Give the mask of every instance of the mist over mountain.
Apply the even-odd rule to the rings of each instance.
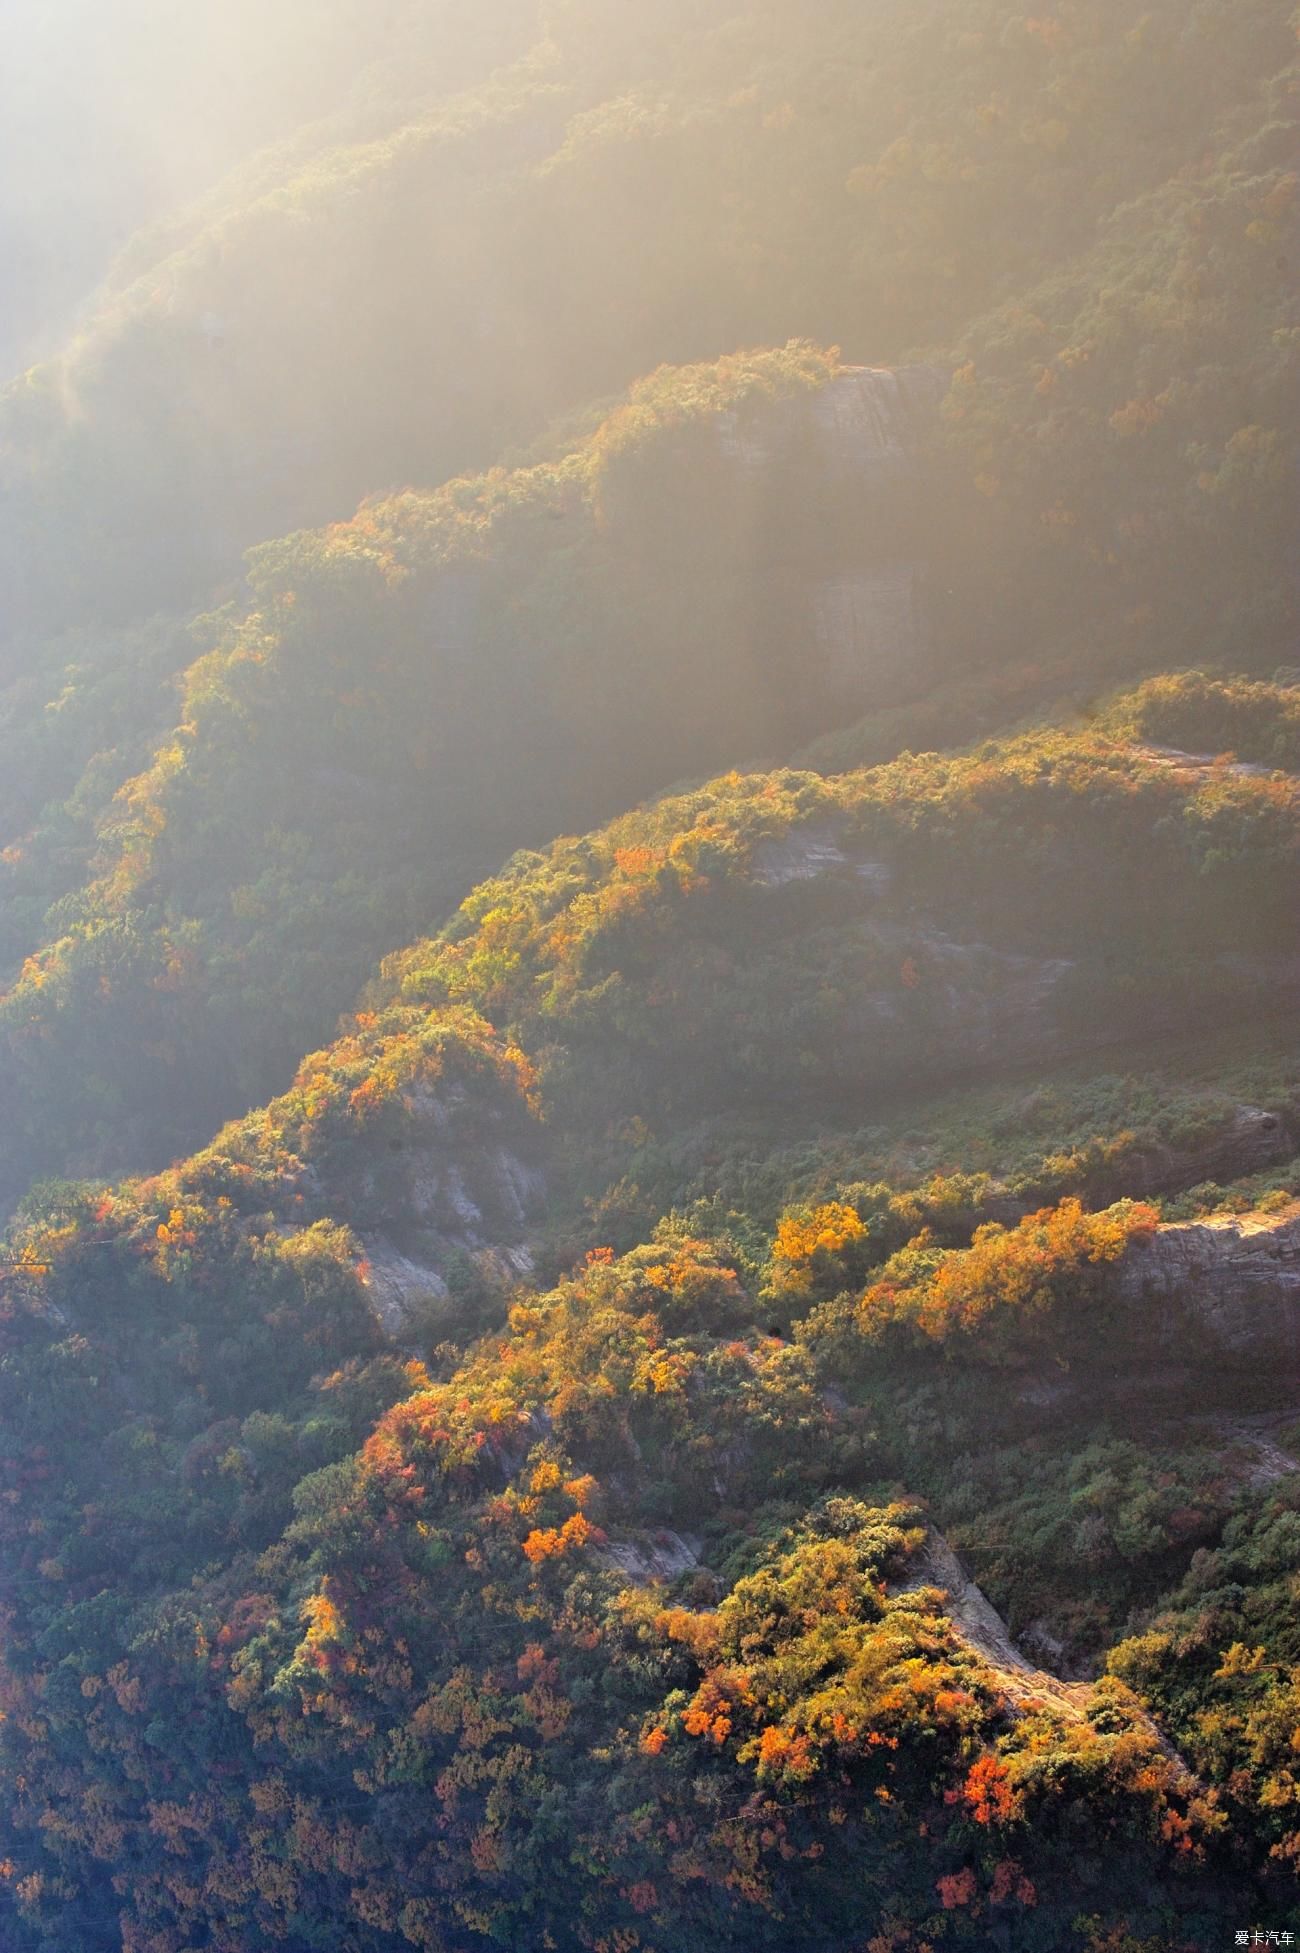
[[[8,302],[1,350],[6,374],[58,353],[74,322],[93,317],[100,287],[112,278],[117,258],[141,231],[161,242],[221,180],[264,150],[320,148],[356,132],[384,104],[409,103],[477,77],[475,55],[490,48],[486,66],[506,44],[493,29],[475,36],[463,7],[415,7],[406,0],[322,8],[282,0],[272,10],[238,0],[174,7],[157,0],[10,0],[4,22],[6,59],[0,81],[0,158],[5,186],[0,207]]]
[[[1300,667],[1297,657],[1297,23],[1290,0],[1060,0],[1042,15],[996,0],[275,0],[13,1],[0,94],[0,250],[7,266],[0,442],[0,1943],[18,1953],[689,1953],[706,1944],[748,1953],[1195,1953],[1296,1917],[1300,1539]]]

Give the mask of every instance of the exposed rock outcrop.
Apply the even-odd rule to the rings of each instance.
[[[1243,1104],[1200,1142],[1184,1146],[1157,1144],[1127,1152],[1113,1182],[1105,1188],[1108,1198],[1172,1193],[1207,1183],[1224,1185],[1256,1173],[1291,1157],[1296,1150],[1296,1136],[1277,1113]]]
[[[961,1638],[998,1672],[999,1682],[1011,1711],[1030,1712],[1047,1704],[1072,1721],[1085,1722],[1095,1697],[1091,1682],[1067,1679],[1031,1663],[1012,1639],[1008,1627],[981,1589],[969,1579],[947,1540],[934,1529],[927,1529],[925,1541],[910,1562],[906,1576],[893,1590],[903,1592],[931,1586],[944,1592],[944,1608]],[[1188,1789],[1197,1784],[1193,1773],[1150,1714],[1133,1703],[1133,1714],[1145,1725]],[[1033,1624],[1037,1644],[1046,1649],[1061,1648],[1043,1622]]]
[[[502,1096],[500,1104],[457,1085],[435,1091],[419,1085],[405,1095],[403,1125],[382,1150],[375,1150],[354,1182],[346,1170],[333,1175],[364,1226],[427,1229],[467,1252],[521,1238],[545,1195],[545,1178],[536,1157],[537,1140],[518,1104]]]
[[[819,580],[811,589],[812,639],[830,683],[838,690],[859,691],[870,673],[906,668],[930,650],[930,632],[923,571],[918,563],[905,561],[863,565]]]
[[[669,1581],[699,1566],[702,1541],[697,1538],[682,1535],[670,1529],[658,1529],[633,1540],[608,1541],[597,1550],[595,1557],[599,1563],[619,1573],[633,1585],[645,1585],[660,1581]]]
[[[1234,1457],[1241,1460],[1240,1484],[1251,1489],[1267,1488],[1300,1472],[1300,1460],[1278,1443],[1274,1433],[1285,1436],[1297,1421],[1297,1412],[1293,1409],[1282,1412],[1231,1416],[1214,1416],[1195,1422],[1206,1424],[1229,1448],[1228,1456],[1230,1468]]]
[[[817,470],[841,487],[848,480],[892,487],[935,431],[938,409],[950,382],[946,370],[936,366],[915,364],[896,368],[847,366],[810,398],[797,395],[758,417],[729,411],[718,416],[718,439],[726,458],[748,469],[763,470],[788,462],[795,447],[806,442]]]
[[[1245,762],[1210,754],[1188,752],[1178,748],[1147,745],[1137,748],[1150,763],[1164,767],[1190,782],[1201,781],[1217,771],[1240,778],[1265,777],[1283,771],[1255,762]]]
[[[767,641],[778,668],[792,646],[808,646],[807,683],[841,706],[862,709],[866,702],[914,685],[929,656],[927,460],[949,376],[942,368],[918,365],[894,369],[851,366],[813,393],[797,395],[757,412],[720,414],[716,436],[728,479],[720,490],[744,517],[736,533],[747,580],[756,592],[755,642]]]
[[[809,441],[822,490],[835,498],[823,514],[808,561],[822,557],[825,569],[809,586],[807,626],[823,681],[842,699],[867,701],[881,680],[903,685],[926,664],[932,648],[924,498],[925,460],[949,378],[940,368],[915,366],[898,369],[850,368],[813,398]]]
[[[897,368],[848,367],[815,397],[811,418],[824,445],[823,461],[829,473],[873,483],[895,483],[899,467],[911,465],[934,433],[938,408],[948,388],[948,374],[940,367],[914,364]]]
[[[900,1003],[895,985],[877,990],[863,987],[856,1003],[864,1036],[887,1031],[911,1063],[942,1047],[945,1064],[962,1067],[999,1059],[1019,1061],[1038,1052],[1050,1054],[1061,1041],[1055,1005],[1057,989],[1075,966],[1067,959],[1018,954],[983,942],[962,941],[919,921],[903,924],[877,913],[877,899],[890,893],[895,876],[886,862],[850,859],[836,827],[812,823],[756,846],[750,866],[753,880],[773,890],[845,870],[853,876],[867,922],[863,940],[875,943],[891,973],[911,964],[918,991],[905,1009]]]
[[[402,1254],[382,1237],[363,1237],[366,1261],[362,1278],[376,1315],[389,1339],[399,1343],[410,1333],[413,1324],[427,1318],[429,1312],[448,1304],[450,1297],[448,1285],[437,1271]]]
[[[1189,1327],[1211,1348],[1230,1358],[1266,1357],[1300,1363],[1300,1204],[1298,1200],[1280,1212],[1213,1216],[1201,1221],[1166,1225],[1130,1249],[1116,1275],[1120,1293],[1136,1310],[1145,1310],[1162,1340],[1184,1342]]]
[[[761,842],[754,852],[751,867],[754,879],[768,886],[781,886],[792,881],[813,880],[832,869],[846,865],[847,858],[833,830],[829,827],[809,825],[795,830],[780,839]]]
[[[426,1334],[445,1308],[450,1328],[454,1303],[446,1277],[449,1264],[471,1265],[490,1281],[507,1284],[532,1273],[529,1239],[543,1209],[547,1189],[538,1136],[519,1102],[471,1093],[458,1084],[430,1087],[421,1083],[404,1094],[402,1123],[384,1147],[373,1149],[355,1174],[343,1163],[332,1168],[326,1193],[358,1230],[366,1259],[364,1278],[376,1314],[389,1338],[400,1343],[414,1332]]]
[[[895,1591],[904,1592],[936,1587],[945,1595],[944,1607],[962,1639],[1002,1673],[1011,1700],[1028,1707],[1036,1700],[1049,1700],[1074,1720],[1082,1720],[1090,1694],[1089,1684],[1065,1680],[1032,1664],[1016,1645],[1005,1622],[975,1582],[969,1578],[948,1541],[935,1529],[928,1529],[923,1543],[909,1561],[905,1577],[897,1583]]]

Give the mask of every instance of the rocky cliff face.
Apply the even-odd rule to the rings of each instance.
[[[811,638],[832,687],[869,704],[872,676],[885,672],[900,676],[923,663],[931,647],[931,635],[922,563],[905,560],[857,567],[818,580],[810,591]]]
[[[764,470],[798,455],[839,493],[850,483],[878,485],[892,491],[907,477],[934,431],[937,409],[948,387],[948,376],[940,367],[913,365],[900,368],[847,367],[815,394],[784,401],[757,421],[730,412],[719,416],[719,438],[726,454],[745,467]]]
[[[894,487],[913,469],[933,433],[937,411],[948,385],[948,375],[938,366],[913,365],[895,369],[864,367],[847,368],[814,399],[813,420],[825,447],[823,459],[824,470],[842,483],[845,479]]]
[[[1128,1152],[1112,1180],[1103,1179],[1097,1188],[1098,1195],[1111,1199],[1169,1194],[1204,1184],[1228,1185],[1294,1156],[1300,1135],[1276,1113],[1251,1105],[1239,1105],[1230,1119],[1197,1143],[1182,1147],[1156,1143],[1145,1150]]]
[[[542,1217],[547,1190],[539,1132],[524,1109],[505,1095],[446,1083],[436,1087],[415,1084],[403,1097],[401,1124],[385,1145],[360,1148],[358,1158],[346,1154],[312,1171],[314,1196],[354,1227],[365,1254],[364,1279],[374,1311],[388,1337],[399,1344],[435,1335],[444,1316],[450,1325],[458,1310],[448,1278],[453,1271],[473,1272],[493,1283],[507,1283],[531,1273],[529,1241]]]
[[[839,706],[858,709],[878,696],[882,683],[895,691],[921,676],[931,651],[926,530],[927,457],[949,378],[938,367],[912,366],[899,369],[848,368],[815,394],[780,403],[757,419],[728,414],[719,417],[718,444],[733,476],[730,491],[750,523],[754,573],[761,593],[757,617],[788,646],[807,646],[808,678],[820,681]]]
[[[1086,1682],[1036,1665],[1014,1641],[1005,1620],[967,1573],[945,1536],[930,1526],[895,1590],[902,1592],[936,1588],[944,1593],[944,1608],[961,1638],[997,1669],[1012,1712],[1028,1710],[1048,1699],[1074,1721],[1084,1718],[1092,1693]],[[1039,1629],[1039,1639],[1049,1642],[1047,1650],[1058,1663],[1064,1652],[1059,1642],[1054,1643]]]
[[[867,704],[883,676],[896,684],[925,669],[933,646],[928,600],[925,504],[926,454],[934,433],[938,406],[947,386],[947,376],[933,367],[850,369],[825,388],[812,404],[810,441],[820,482],[833,498],[829,506],[820,502],[822,567],[808,591],[809,635],[828,684],[844,700]]]
[[[1263,1358],[1300,1363],[1300,1201],[1279,1212],[1213,1216],[1201,1221],[1167,1225],[1129,1251],[1118,1273],[1119,1293],[1137,1311],[1145,1312],[1160,1339],[1185,1344],[1188,1330],[1227,1360]]]

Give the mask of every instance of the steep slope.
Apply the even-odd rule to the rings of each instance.
[[[1267,675],[1285,658],[1294,587],[1288,508],[1297,367],[1287,255],[1296,209],[1287,162],[1293,40],[1278,4],[1151,8],[1137,29],[1115,0],[1081,1],[1044,23],[978,0],[862,10],[827,1],[813,10],[727,4],[631,24],[609,5],[504,11],[464,53],[462,78],[533,45],[474,92],[409,107],[452,16],[430,15],[426,50],[369,97],[352,142],[311,130],[219,193],[205,217],[126,256],[116,296],[63,359],[18,383],[5,405],[16,684],[6,696],[0,973],[9,1128],[0,1199],[39,1174],[155,1164],[284,1082],[372,965],[512,848],[587,825],[639,794],[731,761],[774,757],[865,704],[875,716],[827,765],[960,741],[1065,696],[1085,706],[1114,681],[1194,653]],[[542,443],[542,465],[366,503],[359,517],[255,551],[251,615],[231,578],[241,547],[292,520],[345,511],[377,483],[435,480],[661,358],[813,324],[871,360],[928,340],[934,364],[848,372],[794,424],[732,425],[736,402],[816,387],[813,355],[767,355],[645,382],[601,433],[594,413]],[[199,663],[179,617],[138,621],[201,590],[234,600],[198,625]],[[923,489],[898,464],[900,447],[928,453]],[[1133,136],[1135,102],[1178,102]],[[440,252],[459,269],[429,293]],[[930,412],[950,375],[937,443]]]
[[[340,1040],[304,1063],[291,1091],[162,1176],[104,1191],[47,1187],[12,1232],[1,1375],[10,1611],[5,1640],[6,1928],[16,1947],[249,1945],[295,1933],[350,1953],[492,1944],[680,1948],[699,1942],[845,1953],[868,1933],[997,1932],[1056,1953],[1093,1953],[1117,1932],[1200,1945],[1242,1906],[1286,1903],[1268,1771],[1242,1764],[1257,1721],[1214,1743],[1186,1707],[1174,1638],[1130,1633],[1291,1490],[1233,1431],[1295,1393],[1294,1335],[1239,1334],[1254,1262],[1222,1255],[1211,1310],[1184,1244],[1261,1240],[1262,1226],[1194,1218],[1226,1200],[1277,1208],[1272,1236],[1291,1239],[1300,1080],[1277,1031],[1214,1060],[1203,1027],[1225,1000],[1281,1003],[1294,975],[1295,782],[1251,763],[1168,762],[1147,740],[1198,724],[1279,753],[1292,725],[1289,691],[1190,677],[1116,701],[1092,731],[1035,735],[849,775],[733,775],[512,863],[437,934],[391,960]],[[897,1494],[921,1494],[1009,1632]],[[1103,1041],[1134,1072],[1103,1087],[1077,1061]],[[1127,1196],[1159,1190],[1186,1205],[1181,1222]],[[566,1860],[562,1919],[541,1868]],[[1113,1647],[1123,1681],[1089,1680]]]
[[[1289,134],[1294,82],[1289,0],[1150,5],[1136,25],[1126,0],[1073,0],[1048,19],[1020,15],[1001,0],[792,6],[789,0],[663,7],[633,24],[612,0],[484,10],[479,66],[519,56],[476,90],[411,106],[408,66],[395,54],[358,128],[312,133],[230,185],[205,215],[125,255],[116,291],[67,353],[14,383],[1,415],[12,661],[29,662],[46,633],[191,602],[236,571],[240,550],[268,535],[346,515],[362,495],[482,466],[542,425],[665,361],[710,359],[733,347],[810,335],[872,361],[897,361],[919,346],[974,356],[979,394],[972,472],[984,484],[1022,477],[1034,504],[1015,560],[1022,580],[1050,579],[1064,521],[1040,534],[1042,512],[1059,508],[1103,567],[1122,549],[1141,602],[1160,601],[1168,559],[1146,549],[1114,478],[1140,451],[1167,516],[1199,472],[1219,479],[1215,512],[1238,534],[1261,459],[1246,429],[1289,450],[1273,401],[1295,385],[1286,263],[1294,250]],[[429,37],[465,44],[467,9],[429,12]],[[1041,479],[1038,458],[1083,474],[1066,488]],[[416,38],[416,74],[446,68]]]
[[[6,375],[58,352],[125,244],[138,274],[196,225],[192,204],[269,144],[278,146],[281,174],[293,149],[300,157],[357,136],[385,102],[389,113],[480,78],[533,29],[533,9],[501,3],[470,16],[456,6],[388,4],[380,12],[359,0],[333,0],[329,8],[284,0],[270,14],[253,0],[198,0],[181,13],[160,11],[147,0],[66,0],[55,13],[41,0],[12,0],[6,14],[8,56],[0,86],[0,251],[9,273],[5,319],[0,327],[0,370]]]
[[[0,1107],[0,1464],[0,1942],[8,1953],[693,1953],[1200,1952],[1297,1910],[1300,1688],[1300,753],[1293,488],[1300,422],[1294,0],[1060,0],[1042,17],[994,0],[286,1],[217,144],[234,173],[130,243],[65,350],[0,395]],[[192,32],[240,34],[246,7],[195,1]]]
[[[9,1126],[3,1184],[43,1171],[159,1163],[289,1077],[300,1052],[326,1036],[383,948],[396,947],[510,849],[610,813],[630,795],[794,739],[871,698],[903,698],[925,686],[936,656],[927,605],[926,444],[942,382],[927,370],[898,375],[839,368],[831,356],[795,348],[652,377],[556,460],[365,506],[352,522],[263,547],[251,561],[253,606],[197,625],[204,652],[184,677],[178,717],[144,770],[128,777],[144,728],[178,707],[159,678],[179,633],[159,624],[62,676],[51,708],[37,685],[15,700],[12,738],[34,737],[7,790],[10,984],[0,1008]]]
[[[1084,251],[969,331],[959,354],[948,425],[977,480],[986,515],[975,542],[994,581],[1017,574],[1021,614],[1048,629],[1072,606],[1094,610],[1099,576],[1107,586],[1116,641],[1109,654],[1121,669],[1139,642],[1158,660],[1195,655],[1267,671],[1270,661],[1290,661],[1297,592],[1290,497],[1300,405],[1295,277],[1297,238],[1297,76],[1279,76],[1249,110],[1226,117],[1213,144],[1167,183],[1113,213]],[[1032,524],[1043,542],[1036,561],[1027,558],[1022,534]]]
[[[1177,1918],[1192,1941],[1221,1915],[1227,1889],[1194,1863],[1214,1838],[1214,1806],[1120,1687],[1031,1688],[1021,1665],[993,1666],[946,1617],[916,1511],[872,1508],[825,1487],[887,1470],[857,1412],[834,1409],[813,1351],[763,1335],[737,1273],[705,1244],[672,1230],[622,1262],[599,1254],[551,1295],[530,1297],[446,1382],[375,1359],[325,1276],[332,1244],[317,1227],[303,1247],[271,1239],[243,1276],[274,1287],[280,1351],[275,1412],[265,1410],[266,1366],[230,1367],[216,1339],[175,1349],[202,1377],[224,1372],[214,1423],[191,1433],[139,1391],[89,1431],[80,1518],[18,1559],[1,1750],[16,1791],[6,1835],[19,1945],[75,1930],[89,1947],[142,1937],[177,1946],[207,1930],[250,1944],[301,1920],[327,1945],[382,1948],[395,1925],[416,1944],[589,1945],[642,1917],[665,1946],[687,1945],[707,1915],[723,1945],[844,1948],[885,1916],[923,1930],[956,1904],[1014,1927],[1030,1907],[1042,1946],[1073,1947],[1081,1880],[1100,1927]],[[191,1283],[220,1322],[206,1224],[180,1206],[139,1260],[100,1291],[122,1328],[147,1335],[149,1287]],[[706,1556],[669,1591],[636,1591],[619,1571],[618,1542],[667,1524],[700,1529]],[[14,1522],[44,1510],[44,1407],[31,1397],[16,1434]],[[34,1381],[41,1333],[66,1334],[78,1248],[13,1329]],[[305,1353],[344,1364],[306,1389],[282,1359],[310,1323]],[[100,1584],[144,1512],[150,1515],[128,1584]],[[185,1584],[186,1559],[217,1548],[226,1568]],[[570,1868],[562,1901],[540,1860],[559,1851]],[[109,1908],[102,1855],[130,1865]],[[128,1352],[120,1370],[94,1371],[115,1390],[136,1372]],[[1096,1874],[1078,1871],[1078,1837],[1094,1847]],[[346,1453],[380,1411],[363,1457]]]
[[[1295,985],[1296,782],[1291,775],[1223,765],[1185,771],[1103,733],[1043,731],[955,757],[906,755],[884,768],[837,776],[736,776],[629,816],[600,836],[522,858],[476,894],[444,933],[390,961],[376,998],[473,1000],[541,1052],[560,1043],[555,1089],[625,1109],[870,1096],[902,1078],[1032,1062],[1193,1023],[1231,999],[1286,1011]]]
[[[1300,979],[1295,940],[1300,802],[1293,774],[1253,762],[1176,756],[1147,742],[1146,728],[1213,730],[1255,752],[1284,752],[1295,714],[1293,690],[1162,680],[1115,702],[1095,730],[1035,732],[957,756],[925,755],[850,774],[735,774],[648,805],[583,838],[516,855],[499,877],[480,885],[441,931],[388,958],[338,1044],[309,1062],[268,1113],[229,1128],[218,1147],[285,1198],[303,1193],[291,1164],[302,1154],[316,1175],[354,1125],[375,1160],[360,1185],[321,1197],[330,1216],[422,1229],[420,1182],[447,1184],[427,1146],[446,1152],[444,1106],[423,1107],[420,1053],[443,1024],[516,1056],[546,1117],[518,1170],[577,1175],[582,1196],[604,1194],[655,1132],[678,1139],[719,1119],[795,1131],[829,1120],[848,1130],[963,1079],[1028,1079],[1169,1044],[1184,1064],[1186,1043],[1231,1008],[1285,1032]],[[1290,1112],[1225,1100],[1206,1119],[1192,1091],[1184,1125],[1130,1132],[1120,1152],[1081,1154],[1065,1180],[1027,1176],[1027,1187],[1166,1194],[1262,1172],[1286,1157]],[[130,968],[83,997],[94,960],[61,972],[57,958],[32,960],[7,1005],[17,1057],[48,1087],[60,1059],[80,1078],[121,1076],[132,1063]],[[159,989],[169,1009],[222,1010],[212,970],[195,967]],[[494,1203],[512,1214],[522,1242],[522,1212],[498,1174]],[[184,779],[203,743],[195,736],[163,793]],[[261,687],[265,668],[256,658],[231,670]],[[71,1040],[106,1036],[118,1026],[103,1057]],[[98,953],[106,932],[96,925],[80,940]],[[337,929],[347,884],[335,887],[331,915]],[[246,813],[262,818],[250,770]],[[455,1195],[443,1193],[443,1223],[454,1218]]]

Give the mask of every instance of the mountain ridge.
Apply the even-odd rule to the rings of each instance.
[[[260,27],[200,0],[146,61],[135,0],[103,0],[113,57],[19,234],[83,263],[102,234],[59,219],[60,182],[134,91],[139,111],[100,188],[122,224],[151,213],[60,350],[0,393],[0,1211],[0,1942],[21,1953],[881,1953],[1196,1953],[1295,1912],[1300,1698],[1300,717],[1293,494],[1300,410],[1294,0],[1062,0],[1029,15],[1007,0],[511,0],[290,4]],[[194,103],[174,191],[120,174],[183,121]],[[32,75],[32,120],[57,142],[56,76]],[[94,43],[71,35],[63,78],[78,87]]]

